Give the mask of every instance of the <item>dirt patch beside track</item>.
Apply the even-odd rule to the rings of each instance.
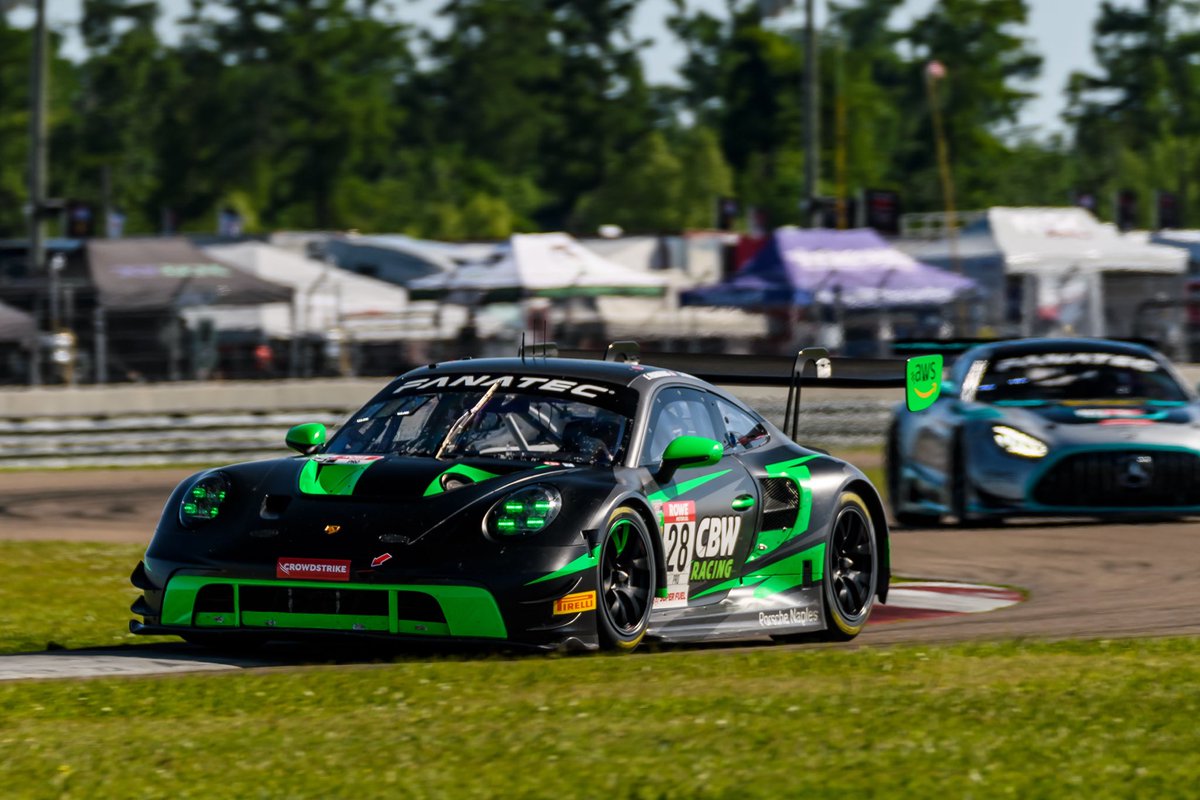
[[[892,542],[892,563],[895,574],[916,578],[1010,585],[1029,591],[1029,601],[1001,611],[869,627],[859,639],[860,644],[1030,637],[1119,636],[1200,634],[1200,522],[1183,522],[1102,524],[1083,522],[1051,522],[1007,525],[989,529],[894,530]],[[193,469],[131,470],[0,473],[0,538],[147,542],[170,490]]]

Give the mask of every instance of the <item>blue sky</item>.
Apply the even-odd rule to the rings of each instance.
[[[1064,88],[1071,71],[1093,69],[1094,63],[1090,45],[1093,24],[1102,0],[1028,0],[1031,12],[1027,35],[1044,59],[1042,76],[1028,88],[1038,96],[1025,108],[1021,122],[1035,133],[1043,134],[1062,129],[1059,117],[1065,105]],[[645,55],[647,75],[652,82],[669,82],[675,79],[676,68],[685,53],[662,23],[673,7],[670,0],[642,0],[635,20],[636,34],[656,41]],[[395,0],[395,16],[418,25],[438,25],[434,11],[442,5],[442,0]],[[49,15],[52,26],[69,34],[76,29],[82,0],[48,0]],[[894,22],[903,24],[925,13],[938,0],[909,0]],[[160,0],[165,10],[163,32],[169,38],[173,33],[171,20],[181,14],[187,5],[187,0]],[[687,0],[689,8],[706,10],[718,16],[725,13],[726,0]],[[803,13],[796,9],[778,20],[779,24],[799,24]],[[13,20],[19,24],[27,23],[28,11],[17,11]],[[818,7],[824,7],[824,0],[818,0]],[[803,0],[794,0],[802,7]]]

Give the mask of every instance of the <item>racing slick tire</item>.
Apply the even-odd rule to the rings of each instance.
[[[646,633],[653,605],[655,574],[654,552],[647,526],[641,515],[629,507],[619,507],[610,516],[598,546],[597,579],[598,599],[596,617],[598,637],[603,649],[630,653],[639,645]]]
[[[934,527],[940,525],[940,516],[936,514],[923,513],[900,510],[901,501],[899,445],[896,431],[894,427],[889,433],[887,447],[885,453],[885,473],[888,496],[893,518],[899,523],[907,527]]]
[[[877,534],[867,505],[856,492],[846,491],[840,495],[829,541],[826,548],[823,586],[826,629],[820,637],[827,641],[848,641],[860,633],[870,614],[876,592],[879,571]]]
[[[950,465],[950,490],[949,505],[951,515],[955,518],[955,522],[958,527],[974,527],[980,523],[980,519],[968,512],[968,496],[969,490],[967,476],[965,469],[964,445],[960,434],[955,440]]]

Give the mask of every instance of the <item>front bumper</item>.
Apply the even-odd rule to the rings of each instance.
[[[594,648],[597,644],[593,609],[563,614],[557,602],[562,596],[589,592],[584,575],[568,576],[529,588],[518,597],[501,597],[485,586],[460,582],[337,582],[254,578],[186,569],[174,571],[160,588],[150,578],[140,562],[130,581],[145,592],[130,608],[144,620],[132,620],[129,629],[136,634],[203,634],[208,637],[226,634],[235,637],[251,634],[276,640],[333,635],[437,641],[507,642],[547,649],[566,647]]]
[[[1006,469],[994,459],[969,474],[969,510],[975,516],[1030,515],[1078,515],[1115,517],[1153,514],[1182,516],[1200,514],[1200,454],[1190,448],[1156,445],[1122,445],[1059,448],[1042,461],[1021,463]]]

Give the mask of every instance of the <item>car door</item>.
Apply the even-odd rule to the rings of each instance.
[[[755,534],[758,497],[754,479],[729,446],[718,463],[704,467],[678,470],[661,486],[654,478],[668,444],[681,435],[700,436],[728,444],[728,436],[716,405],[716,398],[708,392],[688,386],[665,386],[659,389],[650,404],[639,465],[647,468],[650,477],[646,492],[659,516],[667,578],[667,596],[656,600],[655,609],[668,609],[719,601],[737,582]]]

